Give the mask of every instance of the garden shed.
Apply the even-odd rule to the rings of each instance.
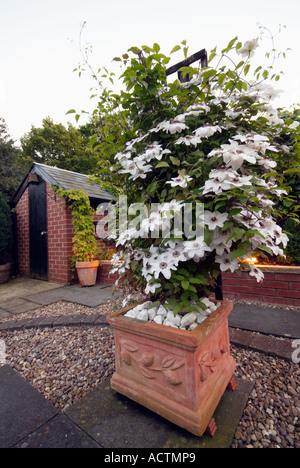
[[[99,185],[90,182],[87,175],[37,163],[33,163],[29,171],[12,199],[12,206],[15,211],[17,239],[16,245],[17,271],[19,275],[66,284],[74,281],[73,275],[70,264],[70,256],[72,252],[72,245],[73,229],[70,210],[66,209],[67,201],[57,196],[52,186],[68,190],[76,190],[81,189],[88,195],[92,207],[96,208],[100,203],[113,201],[115,197],[111,194],[101,189]]]

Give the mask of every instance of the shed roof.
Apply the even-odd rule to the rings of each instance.
[[[37,173],[46,183],[54,185],[65,190],[71,190],[69,189],[77,190],[81,189],[91,198],[101,201],[108,201],[115,200],[115,196],[104,190],[97,184],[90,181],[88,175],[78,173],[34,162],[31,167],[29,173]],[[24,192],[28,185],[27,175],[12,199],[12,204],[16,205]]]

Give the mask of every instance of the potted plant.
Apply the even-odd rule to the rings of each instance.
[[[97,277],[97,272],[99,265],[98,255],[100,254],[101,248],[95,236],[95,227],[93,221],[94,210],[92,208],[90,204],[89,198],[83,190],[70,190],[56,189],[56,193],[67,200],[68,207],[72,212],[72,222],[74,231],[73,242],[73,260],[78,276],[79,281],[81,286],[91,286],[95,285]]]
[[[277,93],[266,80],[271,77],[270,68],[257,67],[250,80],[251,60],[258,45],[258,38],[243,44],[236,37],[219,54],[215,48],[209,56],[208,66],[201,69],[183,64],[180,71],[186,82],[170,81],[166,67],[171,58],[161,53],[159,44],[131,48],[132,57],[126,54],[116,60],[124,62],[126,68],[122,76],[126,87],[120,99],[132,126],[131,139],[116,156],[116,170],[126,177],[124,190],[128,205],[128,223],[117,226],[116,247],[123,249],[115,255],[112,261],[120,276],[129,274],[130,282],[146,294],[145,302],[112,314],[108,319],[115,331],[116,370],[111,380],[113,388],[197,435],[202,435],[207,426],[213,434],[216,428],[209,422],[228,384],[234,389],[232,378],[235,364],[230,352],[228,333],[228,316],[233,306],[231,301],[214,301],[210,298],[220,272],[240,270],[240,261],[251,255],[268,253],[282,256],[288,237],[276,223],[274,214],[278,215],[277,199],[288,196],[288,187],[281,186],[280,175],[276,171],[276,159],[289,150],[282,142],[281,135],[286,132],[296,136],[297,129],[278,118],[278,111],[269,103]],[[260,281],[264,274],[254,265],[249,265],[249,273]],[[171,52],[182,49],[187,60],[187,47],[185,40]],[[145,216],[136,216],[137,210]]]
[[[10,258],[12,242],[13,242],[12,226],[12,222],[11,211],[2,193],[0,193],[0,284],[8,282],[11,268]]]

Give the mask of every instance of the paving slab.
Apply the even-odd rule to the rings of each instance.
[[[5,302],[1,304],[1,307],[10,314],[18,314],[34,310],[40,307],[40,305],[22,298],[18,298],[16,299],[10,300]]]
[[[254,304],[234,304],[233,310],[229,316],[229,326],[232,327],[251,331],[255,331],[276,336],[284,336],[292,338],[300,338],[300,312],[297,310],[275,309],[261,306]]]
[[[23,298],[36,293],[57,289],[64,287],[62,284],[45,281],[38,280],[24,277],[20,277],[16,278],[11,278],[9,282],[5,284],[0,285],[0,306],[4,302],[18,298]]]
[[[95,441],[66,416],[61,413],[35,389],[13,369],[8,365],[2,365],[0,369],[0,448],[100,448],[99,444]]]
[[[80,429],[76,424],[63,414],[58,414],[58,415],[34,431],[18,443],[14,445],[14,448],[101,448],[99,444],[93,440],[90,436]]]
[[[11,317],[11,314],[5,310],[0,308],[0,320],[3,319],[10,317]]]
[[[168,448],[172,449],[181,448],[230,448],[236,428],[240,420],[248,399],[253,387],[254,383],[236,379],[237,387],[233,393],[226,390],[215,412],[214,416],[217,426],[217,431],[214,437],[206,436],[198,437],[179,427],[133,401],[111,389],[109,380],[107,380],[66,410],[65,414],[87,433],[104,448]]]
[[[1,403],[0,408],[0,448],[7,448],[16,444],[35,429],[48,421],[58,414],[58,410],[52,405],[36,390],[29,384],[15,371],[8,365],[0,366],[0,399]]]
[[[62,300],[90,307],[96,307],[101,304],[105,303],[109,299],[118,297],[123,294],[119,292],[114,293],[111,285],[99,283],[91,287],[82,288],[77,284],[69,286],[65,286],[62,288],[56,290],[46,291],[28,296],[27,299],[40,305],[48,305]]]

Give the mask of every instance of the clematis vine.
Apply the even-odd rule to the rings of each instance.
[[[116,244],[122,251],[112,260],[115,270],[128,273],[137,286],[149,296],[168,303],[168,307],[189,307],[204,295],[209,296],[220,273],[244,268],[243,260],[250,255],[283,255],[288,239],[274,214],[279,200],[288,194],[289,188],[282,185],[280,174],[276,172],[279,155],[290,150],[282,144],[281,134],[292,135],[299,126],[285,125],[271,102],[277,94],[269,82],[265,82],[268,76],[268,67],[258,77],[257,66],[253,71],[254,76],[250,78],[251,60],[259,44],[257,39],[240,43],[236,37],[219,56],[215,49],[212,54],[218,59],[216,69],[209,63],[207,67],[187,70],[190,81],[181,83],[166,76],[166,66],[170,58],[147,46],[130,50],[134,55],[122,76],[128,91],[122,95],[120,102],[127,111],[132,133],[122,152],[116,153],[114,170],[125,176],[124,190],[130,203],[145,203],[147,216],[140,220],[139,227],[132,223],[132,216],[128,214],[128,225],[119,235]],[[257,266],[249,265],[248,272],[260,282],[264,276]],[[238,64],[234,65],[234,57],[225,63],[231,52],[239,55]],[[201,235],[195,228],[201,225]]]

